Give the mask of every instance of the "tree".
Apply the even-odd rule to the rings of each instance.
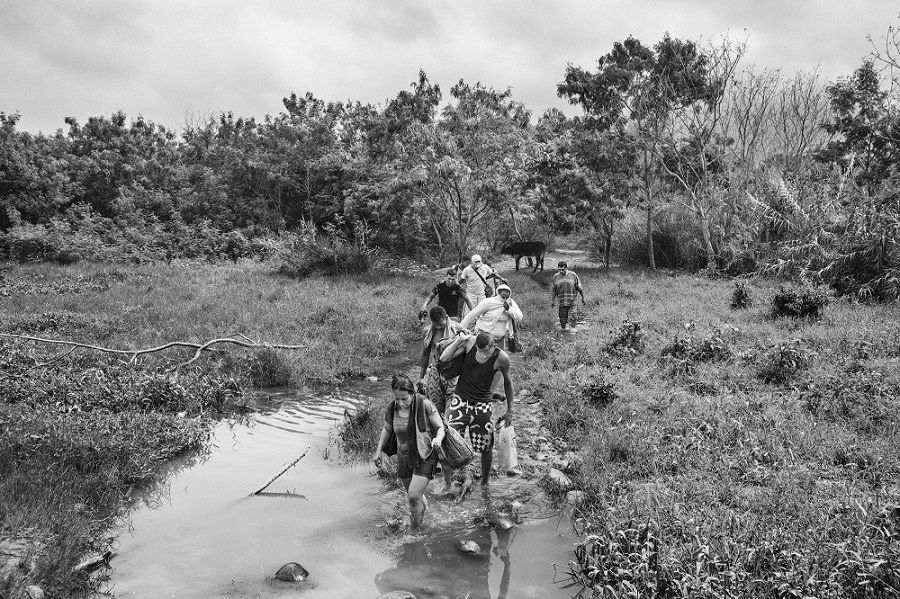
[[[450,240],[459,258],[470,251],[475,233],[483,228],[489,218],[506,212],[523,198],[531,153],[535,150],[528,112],[522,104],[513,100],[509,90],[501,92],[477,84],[473,86],[461,80],[450,90],[455,102],[444,109],[441,120],[434,124],[424,124],[418,128],[417,151],[413,158],[412,173],[421,200],[436,217],[433,225]]]
[[[612,51],[599,59],[597,71],[592,73],[571,65],[567,68],[565,80],[556,87],[558,95],[569,99],[570,103],[582,106],[587,123],[602,131],[616,129],[624,133],[622,138],[632,144],[637,154],[637,175],[642,193],[642,200],[646,213],[646,229],[649,266],[655,269],[655,259],[653,247],[653,218],[662,179],[659,169],[659,152],[656,146],[663,127],[671,112],[692,104],[702,90],[706,76],[704,59],[693,42],[674,39],[667,35],[651,49],[632,36],[614,44]]]
[[[661,50],[677,68],[672,70],[687,76],[670,77],[660,83],[672,87],[659,97],[669,116],[654,134],[654,148],[659,162],[670,178],[677,183],[686,199],[684,203],[696,216],[703,240],[708,269],[716,269],[717,256],[713,241],[712,222],[716,211],[723,205],[727,185],[725,148],[734,141],[728,135],[725,113],[727,93],[734,80],[737,67],[746,50],[746,44],[732,44],[727,38],[718,45],[710,45],[704,53],[691,43],[674,42]],[[677,109],[672,110],[668,97],[679,98],[680,104]]]
[[[888,104],[888,93],[881,89],[880,78],[871,60],[866,60],[850,77],[827,87],[826,92],[834,115],[832,120],[823,124],[824,130],[837,137],[818,153],[820,161],[837,163],[845,170],[856,171],[855,180],[870,196],[874,196],[880,185],[896,172],[896,166],[900,157],[900,118],[891,114]]]

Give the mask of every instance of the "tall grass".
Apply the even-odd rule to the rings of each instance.
[[[900,385],[900,325],[890,307],[833,302],[818,320],[773,319],[768,312],[778,289],[762,279],[747,281],[748,291],[761,300],[743,310],[731,310],[733,286],[729,281],[641,272],[625,273],[578,270],[586,289],[590,327],[582,327],[574,340],[556,341],[546,323],[531,332],[544,349],[526,352],[514,371],[517,387],[529,388],[542,398],[543,423],[560,447],[579,447],[586,461],[574,478],[588,499],[578,508],[579,528],[585,536],[572,563],[573,577],[585,586],[587,596],[724,597],[891,597],[900,594],[900,453],[900,416],[896,406]],[[641,343],[633,352],[610,351],[623,336],[622,322],[640,323]],[[541,292],[525,284],[519,305],[549,312]]]
[[[416,308],[433,283],[429,280],[367,275],[342,278],[310,278],[299,281],[275,274],[271,265],[252,262],[223,265],[180,263],[115,268],[83,263],[69,266],[21,265],[8,269],[0,283],[0,332],[62,339],[120,349],[151,348],[173,340],[200,342],[224,336],[242,335],[260,345],[254,350],[235,347],[207,352],[190,366],[171,370],[193,356],[193,351],[178,349],[144,355],[135,362],[82,348],[66,354],[63,348],[10,339],[0,341],[0,538],[30,539],[34,563],[0,583],[0,596],[21,596],[27,583],[38,583],[51,597],[90,592],[97,583],[85,573],[72,573],[72,568],[88,551],[105,549],[107,530],[115,521],[131,485],[153,483],[162,462],[205,445],[211,418],[222,412],[244,409],[247,387],[339,383],[345,378],[384,372],[417,337]],[[297,351],[272,349],[272,342],[305,346]]]

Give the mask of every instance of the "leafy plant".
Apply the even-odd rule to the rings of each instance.
[[[758,369],[757,374],[764,382],[769,383],[783,384],[788,382],[801,370],[807,367],[809,363],[809,357],[797,341],[785,344],[780,344],[770,348],[762,359],[762,363]]]
[[[732,309],[744,309],[749,308],[752,304],[752,298],[746,282],[739,281],[735,283],[735,287],[732,292],[731,302],[730,305]]]
[[[613,333],[607,345],[609,349],[615,352],[634,355],[643,350],[643,335],[642,326],[640,321],[634,321],[626,319]]]
[[[773,297],[772,304],[772,316],[777,317],[786,317],[816,319],[820,317],[824,308],[828,303],[829,297],[825,289],[806,287],[798,289],[794,288],[786,289],[782,287]]]

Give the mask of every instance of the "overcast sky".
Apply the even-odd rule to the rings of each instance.
[[[64,126],[65,116],[85,117],[123,110],[179,129],[187,116],[230,110],[240,115],[260,117],[280,111],[283,96],[308,91],[323,99],[382,103],[415,80],[420,67],[446,92],[460,78],[506,89],[538,115],[550,106],[566,107],[554,92],[568,62],[592,69],[614,42],[632,35],[651,46],[667,31],[678,38],[712,38],[728,32],[749,44],[748,62],[780,69],[787,74],[818,68],[827,80],[851,73],[868,51],[867,33],[877,38],[900,21],[898,0],[631,0],[620,2],[580,0],[534,1],[450,0],[446,1],[382,0],[0,0],[0,111],[21,113],[20,129],[49,132]]]

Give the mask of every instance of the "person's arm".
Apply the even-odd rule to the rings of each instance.
[[[515,301],[511,297],[508,301],[509,307],[507,311],[510,317],[518,323],[522,321],[524,316],[522,311]]]
[[[431,411],[428,414],[428,419],[436,433],[432,440],[432,447],[436,449],[441,445],[445,435],[445,431],[443,421],[436,408],[431,403],[430,408]]]
[[[425,301],[422,306],[421,310],[423,311],[427,310],[428,305],[430,304],[432,300],[436,297],[437,293],[437,288],[434,288],[431,293]]]
[[[495,283],[498,279],[502,284],[507,284],[507,280],[502,277],[495,272],[492,271],[488,276],[488,278],[492,277],[495,281]]]
[[[582,304],[584,305],[586,304],[583,292],[583,289],[581,285],[580,279],[577,274],[575,275],[576,289],[577,293],[581,295]]]
[[[423,343],[423,350],[420,357],[420,379],[424,379],[425,374],[427,370],[430,360],[431,346],[434,342],[433,335],[433,331],[429,333],[430,340],[429,343]]]
[[[514,398],[513,386],[509,370],[509,357],[504,351],[498,358],[496,364],[503,377],[504,385],[504,390],[506,395],[507,407],[507,412],[503,417],[507,426],[512,424],[513,408],[513,396]]]
[[[474,336],[464,335],[460,335],[453,340],[444,350],[438,359],[442,362],[448,362],[456,357],[465,351],[468,351],[468,346],[470,342],[474,345]]]
[[[482,301],[472,309],[463,319],[459,324],[465,329],[467,329],[474,324],[477,320],[486,310],[488,306],[487,302]]]
[[[382,428],[375,452],[373,454],[372,459],[378,464],[382,456],[383,449],[389,438],[391,431],[386,423],[385,423]]]
[[[465,291],[460,288],[461,289],[460,296],[461,298],[465,303],[469,311],[473,310],[474,306],[472,302],[469,298]]]
[[[550,285],[551,293],[551,309],[555,304],[557,295],[556,278],[555,273],[551,281]]]

